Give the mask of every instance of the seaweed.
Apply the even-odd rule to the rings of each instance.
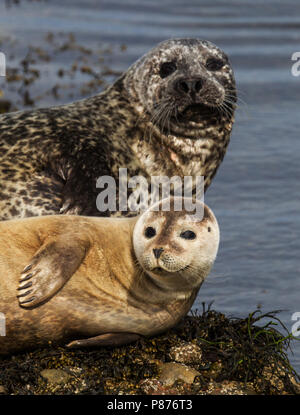
[[[166,332],[154,337],[142,338],[133,344],[114,348],[86,349],[72,350],[50,345],[46,348],[18,354],[0,359],[0,382],[8,394],[147,394],[143,386],[145,380],[159,384],[160,365],[172,361],[170,354],[171,347],[192,343],[202,349],[202,358],[189,364],[200,373],[190,386],[179,381],[174,384],[171,389],[161,387],[156,393],[205,394],[212,382],[220,385],[230,382],[239,382],[256,394],[295,394],[300,392],[296,382],[300,378],[289,362],[287,352],[291,347],[291,341],[296,339],[287,330],[277,315],[279,310],[263,314],[259,309],[251,313],[245,318],[229,317],[204,305],[201,313],[197,310],[184,318],[177,326]],[[67,381],[62,383],[48,382],[43,375],[44,369],[62,370],[69,376]],[[285,335],[280,332],[279,327],[285,331]]]

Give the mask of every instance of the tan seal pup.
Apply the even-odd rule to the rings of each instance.
[[[69,343],[68,347],[100,346],[125,344],[144,336],[153,335],[173,327],[190,309],[199,289],[214,263],[219,243],[219,228],[215,217],[211,210],[200,202],[196,202],[203,210],[203,217],[200,222],[184,208],[176,212],[171,198],[171,211],[156,211],[148,210],[135,218],[101,218],[70,215],[55,215],[5,221],[0,223],[0,311],[6,317],[6,336],[0,336],[0,354],[6,354],[47,345],[50,341],[55,344]],[[155,206],[164,207],[164,201]]]
[[[205,189],[209,186],[226,152],[234,119],[236,92],[233,70],[226,54],[211,42],[197,39],[170,39],[159,44],[134,63],[127,71],[106,90],[92,97],[69,104],[55,107],[11,113],[0,116],[0,220],[62,213],[90,216],[105,216],[112,212],[99,212],[95,203],[99,192],[96,184],[99,177],[108,175],[114,178],[119,190],[119,168],[128,168],[128,177],[143,176],[149,183],[152,176],[204,176]],[[113,215],[120,214],[121,209],[117,209]]]

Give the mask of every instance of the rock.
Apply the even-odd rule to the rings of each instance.
[[[47,382],[58,385],[58,384],[62,384],[67,382],[72,376],[64,371],[65,370],[57,369],[46,369],[42,371],[41,370],[40,374],[43,378],[47,380]]]
[[[207,389],[198,393],[201,395],[256,395],[256,391],[251,383],[247,383],[246,386],[243,382],[233,381],[224,381],[220,383],[219,382],[211,381],[208,385]]]
[[[8,393],[6,389],[3,385],[0,385],[0,395],[3,394],[7,394]]]
[[[300,394],[300,383],[297,382],[294,377],[290,375],[289,377],[291,382],[294,386],[295,388],[295,392],[296,394]]]
[[[163,385],[161,382],[156,379],[146,379],[141,381],[140,381],[139,385],[144,394],[151,395],[178,395],[178,391],[176,388],[174,389],[168,386]]]
[[[199,363],[201,360],[202,356],[202,352],[201,348],[197,345],[193,343],[181,342],[183,343],[178,346],[174,346],[170,349],[169,354],[170,359],[178,363],[191,364]]]
[[[221,373],[224,368],[223,369],[223,364],[221,360],[218,360],[211,364],[208,370],[209,376],[212,379],[217,379]]]
[[[166,363],[162,365],[161,369],[161,373],[159,379],[158,379],[161,383],[165,385],[170,386],[174,384],[176,380],[181,380],[186,383],[191,384],[194,380],[196,376],[200,374],[199,372],[194,369],[179,363],[169,362],[171,363]]]

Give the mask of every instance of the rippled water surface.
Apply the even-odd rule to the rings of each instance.
[[[0,5],[0,35],[9,36],[18,41],[17,55],[27,44],[36,42],[49,32],[73,33],[81,43],[91,48],[99,44],[117,48],[118,52],[107,56],[107,63],[116,71],[123,71],[138,57],[160,41],[172,37],[196,37],[210,40],[223,48],[230,58],[235,71],[238,89],[241,100],[228,152],[206,196],[206,201],[216,213],[221,229],[221,244],[217,260],[212,273],[202,287],[195,306],[201,308],[201,302],[213,302],[213,308],[235,316],[245,316],[258,307],[265,311],[284,309],[280,316],[288,328],[292,326],[291,315],[300,310],[300,288],[299,267],[300,245],[300,77],[293,77],[291,73],[291,54],[300,50],[300,4],[297,0],[273,1],[246,0],[208,1],[151,0],[109,1],[78,0],[30,2],[23,0],[19,6],[5,7],[4,0]],[[291,361],[300,373],[300,344],[295,342]],[[50,75],[51,67],[59,64],[63,67],[64,61],[48,62]],[[44,98],[43,105],[53,105],[51,99]],[[118,47],[124,43],[128,48],[122,53]],[[67,102],[69,98],[63,97],[61,102]]]

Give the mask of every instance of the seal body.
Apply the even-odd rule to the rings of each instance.
[[[129,176],[141,175],[148,180],[152,175],[171,176],[204,176],[207,189],[224,156],[231,132],[236,98],[234,76],[227,56],[212,43],[195,39],[173,39],[161,43],[136,62],[110,88],[95,96],[67,105],[30,111],[7,114],[0,117],[0,219],[4,219],[61,213],[101,216],[109,215],[109,212],[99,212],[96,206],[96,198],[99,193],[96,184],[98,178],[107,175],[115,178],[118,186],[119,168],[127,167]]]
[[[0,223],[0,289],[0,310],[6,317],[6,336],[0,336],[0,355],[46,345],[50,342],[60,344],[68,342],[70,347],[96,346],[122,344],[135,340],[139,337],[155,334],[174,326],[190,309],[201,285],[213,263],[218,249],[219,233],[217,222],[209,208],[205,207],[205,217],[199,222],[190,222],[186,212],[147,212],[135,218],[100,218],[69,215],[57,215],[5,221]]]

